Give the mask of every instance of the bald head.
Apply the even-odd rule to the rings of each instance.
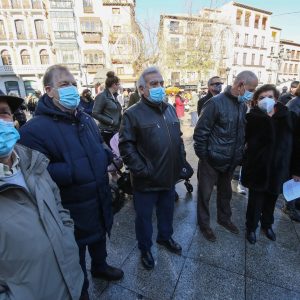
[[[251,71],[241,71],[236,77],[234,81],[234,85],[235,84],[242,82],[246,85],[257,82],[256,83],[256,87],[258,83],[258,79],[256,75]]]
[[[256,75],[253,72],[249,71],[243,71],[238,74],[235,79],[231,89],[231,93],[236,97],[241,96],[246,92],[244,91],[254,92],[258,84],[258,79]]]

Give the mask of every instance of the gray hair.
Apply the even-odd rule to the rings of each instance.
[[[208,80],[208,81],[207,85],[210,86],[210,85],[214,79],[220,78],[220,76],[214,76],[212,77]]]
[[[258,77],[251,71],[241,71],[236,77],[234,83],[236,84],[242,81],[246,83],[244,84],[248,84],[254,81],[258,81]]]
[[[146,75],[154,73],[158,73],[161,74],[160,70],[156,67],[155,66],[151,66],[151,67],[146,68],[142,73],[139,78],[138,82],[137,83],[137,88],[139,89],[141,87],[146,87],[146,83],[145,79]]]
[[[49,86],[53,86],[53,76],[56,71],[65,72],[70,72],[68,68],[67,67],[62,65],[57,64],[49,67],[46,71],[43,77],[43,85],[44,87]]]

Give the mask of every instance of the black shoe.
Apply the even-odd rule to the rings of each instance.
[[[218,224],[222,226],[232,233],[235,234],[239,234],[239,231],[237,227],[230,221],[226,222],[218,221]]]
[[[108,281],[116,281],[122,279],[124,275],[124,273],[121,269],[117,268],[107,265],[105,269],[100,271],[91,269],[91,273],[94,278],[99,278]]]
[[[248,231],[247,230],[246,237],[250,244],[255,244],[256,242],[256,235],[254,231]]]
[[[291,220],[298,222],[300,222],[300,216],[296,209],[295,208],[291,208],[287,206],[284,206],[282,209],[283,212],[289,216]]]
[[[269,239],[273,241],[276,241],[276,236],[272,228],[270,227],[268,228],[262,228],[263,231],[267,237]]]
[[[157,243],[163,246],[169,250],[171,252],[181,255],[182,249],[182,247],[176,242],[171,238],[168,240],[157,240]]]
[[[145,269],[150,270],[152,270],[153,269],[155,264],[151,251],[142,251],[141,254],[141,260],[143,265]]]
[[[216,241],[216,237],[212,229],[209,227],[201,228],[200,226],[200,229],[203,235],[207,240],[211,242],[215,242]]]

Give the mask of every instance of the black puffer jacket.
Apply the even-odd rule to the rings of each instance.
[[[278,102],[275,107],[275,114],[271,117],[257,107],[254,107],[246,117],[247,121],[245,133],[246,144],[245,155],[242,170],[242,184],[251,189],[259,191],[267,191],[278,195],[282,192],[282,184],[290,178],[290,171],[293,142],[293,132],[294,122],[293,113],[289,112],[287,108],[282,103]]]
[[[238,99],[230,93],[230,87],[228,87],[226,91],[210,99],[204,106],[197,123],[194,133],[194,148],[197,156],[201,159],[206,159],[212,167],[221,172],[225,172],[233,170],[237,165],[241,163],[243,154],[244,141],[245,116],[247,109],[246,104],[238,102]]]
[[[298,116],[296,121],[295,124],[293,140],[293,151],[291,167],[291,171],[292,175],[300,176],[300,116]]]
[[[183,142],[181,137],[180,124],[173,106],[164,102],[158,106],[141,97],[141,101],[127,109],[124,114],[120,130],[119,148],[123,160],[130,170],[133,188],[139,191],[156,191],[167,190],[174,186],[179,177],[180,172],[182,168],[182,164],[185,154]]]
[[[122,108],[120,104],[110,92],[107,88],[103,92],[96,96],[94,106],[92,111],[92,115],[95,119],[99,121],[99,126],[100,130],[106,130],[116,132],[119,130],[121,120],[122,112]]]

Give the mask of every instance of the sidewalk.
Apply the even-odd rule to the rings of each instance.
[[[155,300],[174,299],[257,299],[300,299],[300,224],[292,222],[281,212],[282,200],[278,201],[275,214],[274,230],[277,235],[277,242],[272,242],[257,231],[258,241],[254,246],[245,241],[245,215],[247,198],[234,192],[232,202],[233,220],[240,230],[240,235],[234,235],[230,233],[216,223],[216,204],[214,191],[211,201],[211,224],[217,236],[217,241],[213,243],[206,241],[199,232],[196,223],[196,192],[197,182],[195,174],[191,180],[195,190],[191,196],[187,193],[183,183],[177,184],[177,191],[181,199],[175,204],[174,221],[174,239],[182,245],[183,249],[182,256],[169,253],[163,248],[155,243],[157,230],[154,224],[153,245],[152,252],[156,262],[155,270],[151,271],[144,270],[140,262],[140,256],[135,237],[134,222],[135,214],[131,200],[125,206],[115,217],[111,238],[108,244],[108,262],[123,269],[125,274],[123,280],[109,284],[101,280],[90,278],[90,294],[92,300],[101,299],[125,300],[134,299],[151,299]],[[197,160],[194,153],[192,139],[193,129],[185,122],[183,127],[185,144],[189,161],[196,171],[197,165]],[[153,213],[153,221],[157,222]],[[236,183],[232,183],[235,190]]]

